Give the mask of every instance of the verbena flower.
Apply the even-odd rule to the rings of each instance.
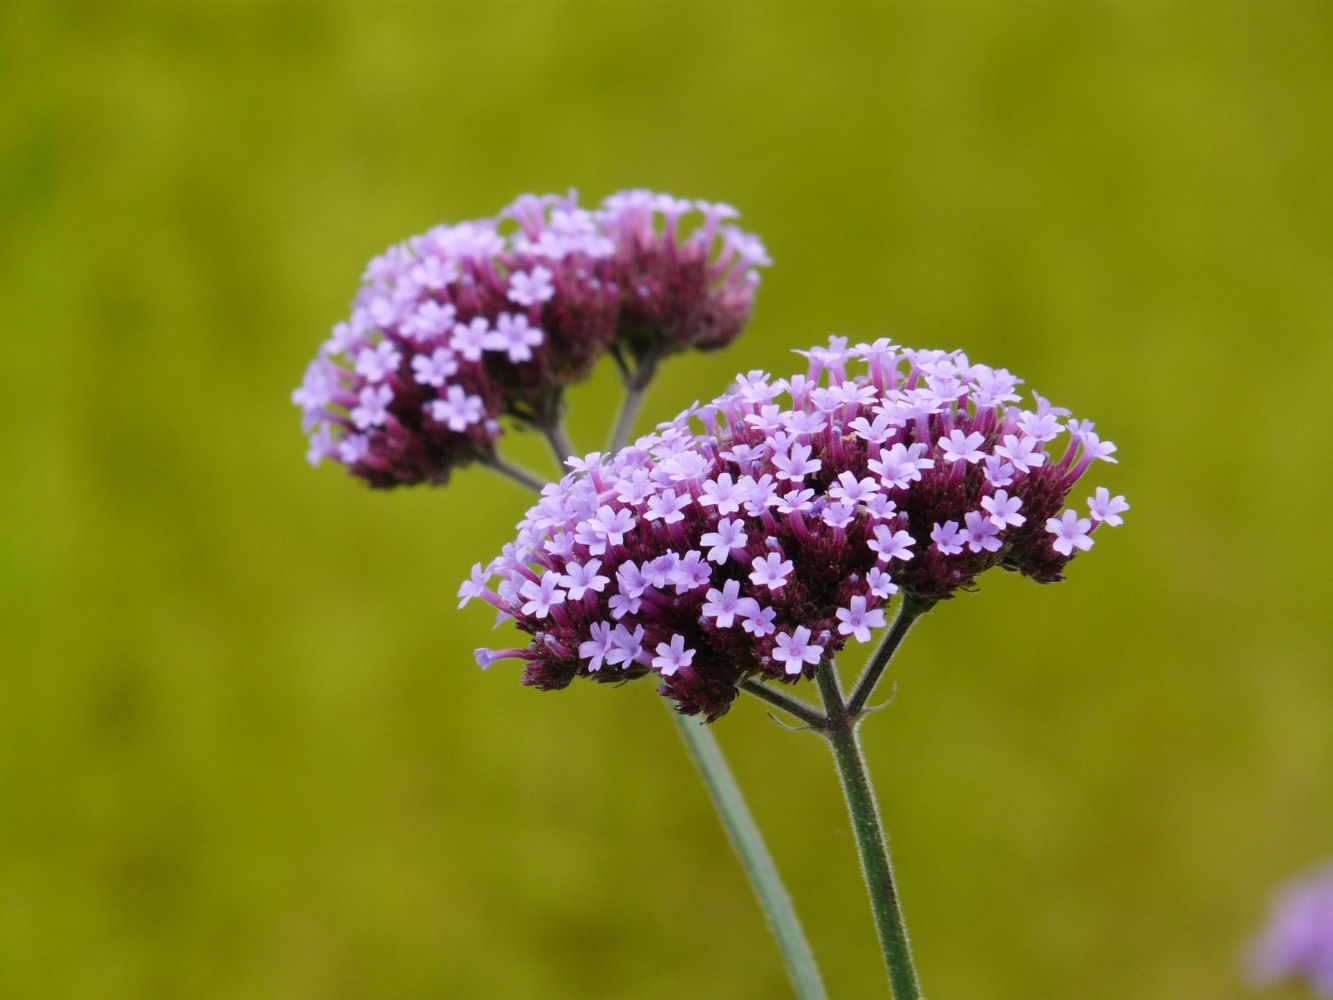
[[[1321,996],[1333,998],[1333,865],[1326,865],[1314,872],[1294,880],[1283,887],[1275,901],[1268,927],[1254,945],[1252,957],[1256,978],[1264,985],[1291,979],[1300,979]]]
[[[333,458],[376,487],[447,481],[453,468],[493,457],[504,414],[523,424],[550,427],[559,419],[563,387],[584,379],[618,336],[632,353],[645,336],[645,316],[675,346],[718,346],[735,336],[747,316],[753,284],[749,269],[763,257],[758,241],[716,221],[732,210],[655,195],[652,204],[699,208],[709,221],[689,238],[678,238],[675,214],[660,234],[653,229],[653,214],[635,215],[621,205],[640,201],[640,191],[611,197],[603,212],[580,209],[574,197],[524,195],[494,218],[441,226],[392,248],[370,262],[348,321],[337,324],[292,397],[303,410],[311,464]],[[639,276],[634,292],[621,283],[623,274]],[[646,299],[636,290],[652,287]]]
[[[725,347],[740,333],[748,319],[759,277],[757,267],[772,264],[759,238],[726,223],[740,214],[729,205],[687,200],[645,190],[620,192],[606,199],[598,220],[615,245],[613,260],[615,278],[622,291],[622,311],[618,344],[635,362],[643,380],[663,357],[690,348],[709,350]],[[687,232],[683,220],[698,218],[699,224]]]
[[[808,350],[809,371],[775,383],[765,372],[751,371],[711,404],[692,408],[613,457],[594,454],[570,463],[575,471],[549,487],[518,527],[518,539],[459,590],[463,602],[481,596],[534,638],[528,650],[477,653],[482,666],[504,656],[526,660],[524,683],[547,689],[563,688],[579,675],[613,682],[654,673],[682,712],[716,718],[728,709],[741,679],[752,674],[787,682],[812,675],[819,661],[885,623],[883,607],[900,590],[926,602],[945,599],[997,564],[1044,582],[1057,581],[1073,555],[1090,547],[1099,525],[1119,523],[1127,504],[1102,489],[1089,499],[1089,517],[1062,508],[1071,488],[1094,460],[1114,461],[1115,446],[1038,396],[1032,409],[1020,408],[1012,374],[969,362],[961,352],[909,350],[882,340],[849,348],[846,338],[831,338],[828,346]]]
[[[349,321],[337,325],[292,398],[304,411],[312,464],[328,456],[376,486],[447,481],[452,468],[492,456],[502,413],[533,424],[555,418],[562,386],[584,377],[615,336],[620,294],[611,279],[611,244],[599,234],[594,218],[569,200],[526,196],[499,217],[439,227],[392,248],[369,263]],[[506,217],[521,220],[522,229],[506,237],[498,226]]]

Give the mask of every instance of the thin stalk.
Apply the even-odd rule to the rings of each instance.
[[[510,462],[497,454],[488,459],[484,462],[488,468],[530,490],[539,493],[548,483],[537,475]]]
[[[627,388],[615,425],[610,442],[609,449],[612,454],[616,453],[627,443],[632,432],[646,392],[646,386],[642,388]]]
[[[932,607],[935,602],[904,596],[900,601],[900,608],[891,628],[885,635],[862,674],[854,686],[852,694],[847,703],[847,712],[854,718],[859,716],[892,657],[915,621]]]
[[[609,444],[609,449],[612,455],[625,446],[628,442],[647,390],[655,375],[660,359],[655,352],[650,351],[641,358],[633,375],[625,378],[625,393]],[[627,372],[622,358],[617,358],[623,372]]]
[[[710,730],[693,718],[682,716],[665,703],[699,770],[725,828],[748,876],[753,890],[774,933],[799,1000],[828,1000],[818,969],[789,895],[717,741]],[[556,435],[547,432],[547,439],[559,460],[560,456],[558,441],[564,438],[561,424],[555,421]]]
[[[546,438],[561,470],[561,475],[568,471],[566,461],[575,453],[567,437],[562,420],[557,419],[541,427],[542,431]]]
[[[778,942],[797,996],[802,1000],[826,1000],[827,996],[815,961],[788,893],[713,734],[703,723],[672,711],[672,715],[691,755],[695,761]]]
[[[832,661],[826,659],[819,665],[817,678],[827,717],[822,733],[830,742],[849,810],[894,1000],[920,1000],[921,991],[913,964],[906,930],[895,886],[887,844],[872,786],[857,735],[857,716],[848,711]]]

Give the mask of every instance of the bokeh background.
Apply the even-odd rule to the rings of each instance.
[[[932,998],[1241,998],[1237,952],[1263,919],[1271,885],[1333,852],[1333,701],[1328,526],[1333,297],[1333,8],[1319,3],[84,3],[8,0],[0,19],[0,995],[17,998],[774,998],[790,996],[775,947],[663,707],[646,684],[540,694],[518,686],[512,663],[480,674],[469,650],[492,639],[485,611],[453,609],[457,580],[506,541],[528,498],[478,470],[446,489],[372,493],[328,466],[311,471],[288,394],[374,253],[437,222],[491,214],[520,192],[580,189],[586,202],[631,185],[735,203],[773,253],[750,332],[725,354],[675,360],[654,389],[644,417],[663,419],[744,369],[796,370],[790,351],[836,332],[952,349],[1012,370],[1119,442],[1121,462],[1098,478],[1131,498],[1133,512],[1054,588],[996,575],[926,619],[893,669],[897,700],[864,727],[923,977]],[[750,703],[716,726],[795,897],[835,998],[887,994],[832,764],[817,738],[782,731]],[[618,391],[606,369],[573,395],[572,435],[589,450],[601,443]],[[532,441],[512,441],[519,458],[543,461]]]

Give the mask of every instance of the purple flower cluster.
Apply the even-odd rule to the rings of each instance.
[[[887,599],[900,590],[925,603],[947,598],[997,564],[1044,582],[1056,581],[1075,554],[1091,547],[1097,526],[1119,524],[1127,504],[1100,487],[1089,501],[1089,517],[1062,508],[1070,489],[1095,459],[1113,461],[1114,445],[1038,396],[1033,409],[1018,408],[1017,378],[950,352],[909,350],[884,340],[849,347],[845,338],[830,338],[829,346],[809,350],[809,372],[774,382],[765,372],[752,371],[713,403],[692,409],[610,458],[597,453],[570,463],[575,471],[549,487],[518,527],[518,539],[460,589],[461,599],[483,598],[534,638],[529,648],[477,652],[482,667],[506,656],[526,661],[524,683],[547,689],[563,688],[579,675],[612,682],[654,673],[682,712],[716,718],[726,711],[747,675],[794,682],[854,637],[864,643],[883,624]],[[1063,451],[1047,451],[1063,435]],[[866,369],[850,375],[852,361]]]
[[[644,343],[712,347],[729,342],[747,320],[758,266],[769,263],[757,239],[721,222],[737,214],[729,207],[634,191],[611,196],[597,212],[579,209],[575,197],[523,195],[495,218],[438,227],[393,248],[370,262],[348,321],[337,324],[292,397],[303,410],[312,465],[330,457],[376,487],[447,481],[453,467],[493,458],[502,415],[544,429],[559,420],[562,388],[587,377],[596,361],[617,342],[637,357]],[[682,215],[701,214],[703,222],[687,237],[678,230]]]
[[[1333,865],[1326,865],[1315,872],[1291,882],[1278,895],[1268,928],[1256,943],[1253,958],[1258,980],[1266,984],[1292,979],[1303,979],[1320,996],[1333,998]]]

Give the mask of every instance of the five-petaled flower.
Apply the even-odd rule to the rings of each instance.
[[[786,673],[796,675],[801,673],[805,664],[818,664],[825,647],[809,643],[811,634],[808,628],[799,625],[790,636],[784,633],[777,636],[775,648],[771,656],[774,660],[785,664]]]
[[[664,676],[669,677],[673,675],[681,668],[689,666],[693,659],[695,650],[684,647],[684,638],[677,634],[672,636],[670,643],[658,643],[656,647],[657,656],[652,659],[652,666]]]
[[[872,629],[886,625],[883,610],[878,608],[866,609],[866,596],[856,595],[851,598],[850,608],[838,608],[835,613],[839,620],[838,631],[844,635],[853,635],[861,643],[869,642]]]
[[[1058,518],[1052,517],[1047,520],[1047,530],[1056,537],[1052,543],[1052,548],[1061,555],[1070,556],[1075,548],[1086,551],[1091,548],[1095,541],[1089,535],[1094,522],[1085,518],[1079,518],[1074,510],[1067,510]]]

